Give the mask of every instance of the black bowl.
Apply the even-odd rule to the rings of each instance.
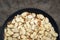
[[[43,14],[44,16],[49,18],[49,20],[54,28],[55,30],[58,34],[59,35],[59,33],[58,27],[54,19],[49,15],[45,12],[39,9],[33,8],[24,8],[26,9],[22,9],[17,11],[8,17],[8,18],[0,29],[0,40],[4,40],[4,29],[7,25],[7,23],[13,19],[15,15],[16,17],[17,14],[21,14],[23,12],[28,11],[26,12],[30,12],[33,13],[31,12],[38,14]],[[59,37],[58,35],[57,40],[59,40]]]

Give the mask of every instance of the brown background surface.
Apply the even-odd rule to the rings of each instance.
[[[23,8],[37,8],[40,9],[46,12],[53,17],[57,24],[58,25],[59,29],[60,30],[60,0],[0,0],[0,26],[2,26],[5,21],[7,19],[9,15],[10,15],[16,11],[20,9],[23,9]],[[60,32],[60,31],[59,32]]]

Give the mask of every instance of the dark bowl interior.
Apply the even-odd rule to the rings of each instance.
[[[26,12],[30,12],[33,13],[31,12],[38,14],[43,14],[44,16],[49,18],[49,20],[54,28],[55,30],[58,34],[59,35],[59,33],[58,27],[54,19],[49,15],[45,12],[39,9],[33,8],[24,8],[26,9],[22,9],[17,11],[8,17],[6,21],[5,21],[3,25],[0,29],[0,40],[4,40],[4,29],[7,25],[7,23],[13,19],[15,15],[16,17],[17,14],[21,14],[23,12],[28,11]],[[58,35],[57,40],[59,40],[59,37]]]

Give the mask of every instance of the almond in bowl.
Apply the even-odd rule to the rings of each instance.
[[[17,16],[15,16],[13,20],[9,23],[7,24],[7,28],[4,29],[4,40],[56,40],[58,36],[58,35],[55,31],[51,23],[50,23],[48,18],[41,14],[30,13],[28,12],[24,12],[20,15],[17,14]]]

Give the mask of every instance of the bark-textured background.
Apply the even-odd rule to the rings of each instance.
[[[60,0],[0,0],[0,26],[2,26],[5,21],[8,17],[10,15],[14,12],[20,9],[27,8],[37,8],[42,10],[46,12],[53,17],[59,27],[59,31],[60,29]]]

